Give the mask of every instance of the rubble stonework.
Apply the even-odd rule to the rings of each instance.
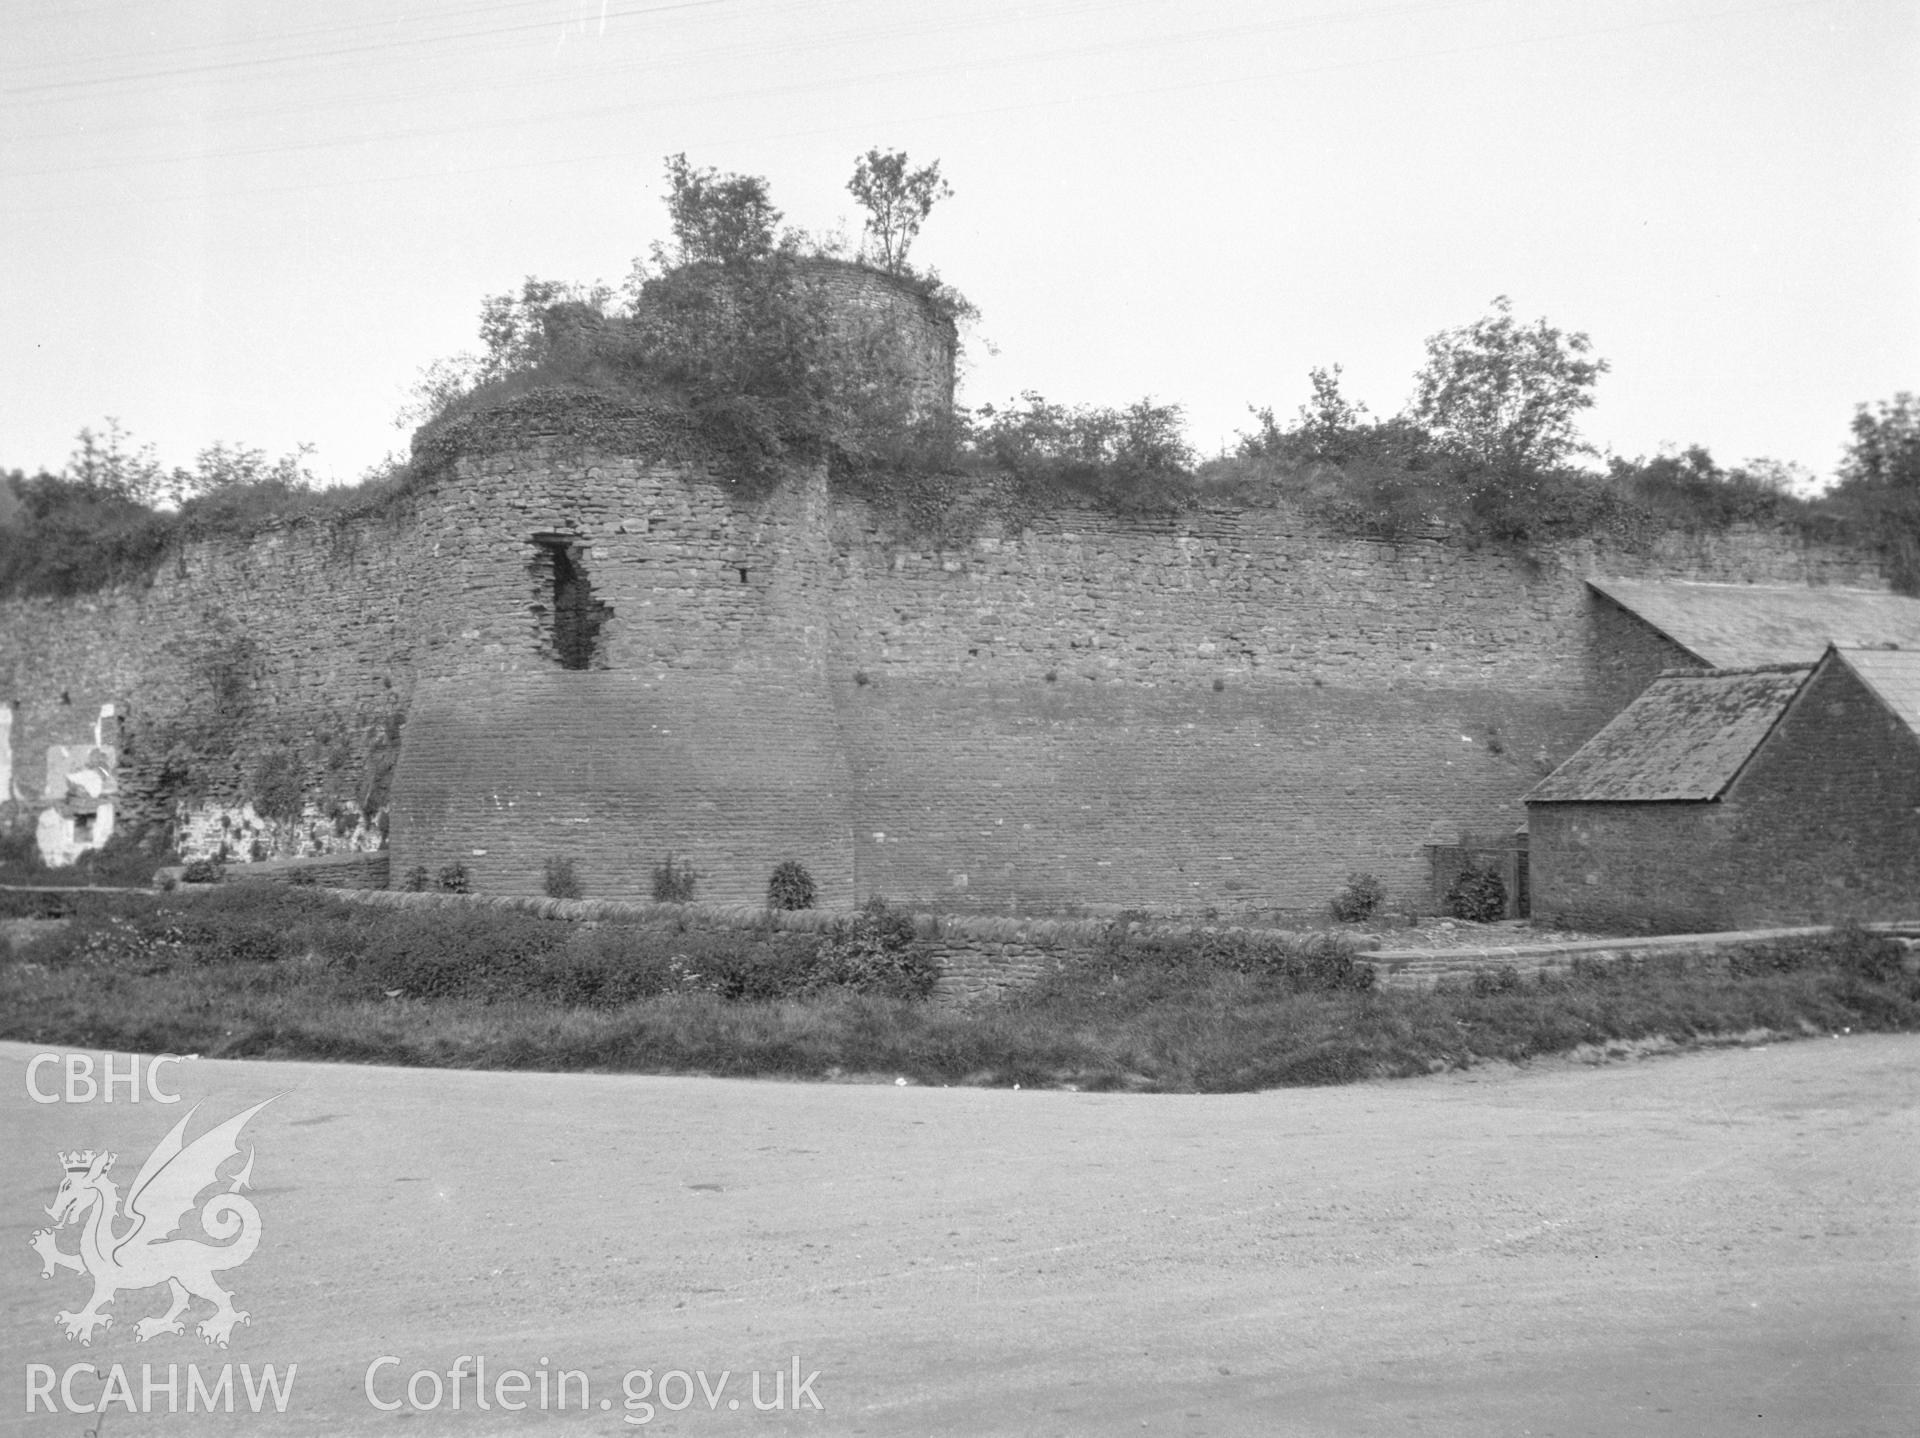
[[[801,277],[825,293],[837,342],[860,362],[869,359],[867,352],[877,341],[886,344],[892,364],[903,367],[906,383],[919,408],[938,411],[952,407],[959,336],[955,324],[928,298],[923,283],[858,264],[827,258],[809,258],[794,262]]]
[[[821,469],[797,465],[770,494],[744,494],[703,465],[682,420],[598,397],[544,391],[422,434],[415,487],[386,511],[185,546],[145,582],[69,600],[23,599],[0,604],[0,668],[21,748],[64,740],[75,709],[134,702],[120,767],[122,817],[174,819],[178,812],[262,815],[267,775],[297,771],[301,822],[260,838],[267,853],[359,844],[386,825],[396,876],[461,862],[481,890],[538,894],[547,857],[571,858],[589,897],[648,897],[651,872],[671,853],[694,864],[703,900],[758,902],[776,862],[805,861],[835,905],[875,894],[1006,913],[1082,903],[1181,909],[1319,906],[1358,868],[1378,874],[1395,904],[1425,893],[1424,844],[1520,826],[1520,797],[1674,660],[1668,647],[1587,590],[1586,574],[1881,586],[1867,557],[1761,530],[1671,537],[1643,550],[1583,541],[1524,557],[1435,534],[1392,544],[1338,536],[1293,508],[1209,508],[1138,521],[1076,511],[948,549],[903,547],[860,502],[832,494]],[[585,591],[557,589],[556,552]],[[205,825],[187,825],[189,855],[212,842]]]

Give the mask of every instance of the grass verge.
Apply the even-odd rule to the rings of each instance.
[[[996,1003],[962,1010],[859,985],[807,955],[816,936],[577,926],[511,916],[380,910],[285,890],[176,898],[76,897],[65,925],[11,941],[0,961],[0,1038],[83,1047],[441,1066],[826,1078],[867,1073],[927,1084],[987,1084],[1214,1093],[1417,1074],[1489,1059],[1514,1060],[1656,1038],[1679,1043],[1763,1030],[1778,1034],[1920,1029],[1920,981],[1903,969],[1900,946],[1859,931],[1702,957],[1582,965],[1566,976],[1526,981],[1498,973],[1426,993],[1370,990],[1342,980],[1338,954],[1315,953],[1317,969],[1254,964],[1233,948],[1199,954],[1156,943],[1076,955],[1035,988]]]

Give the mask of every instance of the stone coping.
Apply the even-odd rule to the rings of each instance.
[[[754,904],[657,903],[590,899],[568,900],[522,895],[471,894],[383,889],[337,891],[339,895],[360,902],[396,907],[477,906],[553,919],[721,927],[769,926],[785,931],[823,932],[860,916],[862,909],[777,910]],[[1045,947],[1078,947],[1098,942],[1109,932],[1109,921],[1100,919],[1003,918],[978,915],[942,915],[909,912],[920,939],[964,939],[998,943],[1022,943]],[[1248,926],[1207,925],[1171,920],[1136,925],[1135,932],[1174,934],[1205,931],[1294,933],[1299,931],[1254,929]]]
[[[61,885],[36,885],[0,884],[0,892],[60,894],[101,893],[155,894],[161,891],[149,886]]]
[[[1811,937],[1832,933],[1836,924],[1785,928],[1606,938],[1505,946],[1464,946],[1392,950],[1382,948],[1365,953],[1367,961],[1385,965],[1439,961],[1525,961],[1586,955],[1600,956],[1655,949],[1670,952]],[[1865,930],[1895,937],[1920,938],[1920,919],[1863,924]]]
[[[821,933],[859,916],[861,909],[772,910],[760,905],[681,904],[394,890],[335,889],[335,897],[396,908],[449,906],[482,907],[547,919],[734,928],[766,925],[784,931]],[[1396,968],[1499,963],[1529,964],[1586,956],[1608,958],[1643,952],[1675,953],[1818,936],[1832,932],[1838,925],[1605,938],[1524,944],[1395,949],[1379,947],[1379,935],[1347,935],[1359,958],[1390,974]],[[1097,943],[1109,933],[1108,921],[1027,919],[917,913],[911,915],[919,938],[963,940],[1053,948],[1072,948]],[[1298,933],[1303,931],[1166,921],[1135,924],[1135,932],[1177,934],[1201,932]],[[92,892],[155,893],[152,889],[67,886],[0,885],[0,891],[60,893]],[[1862,924],[1867,931],[1920,942],[1919,918]],[[219,886],[181,885],[189,891]]]

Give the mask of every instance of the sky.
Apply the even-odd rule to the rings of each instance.
[[[982,311],[968,338],[961,402],[1001,402],[1028,389],[1063,403],[1179,402],[1202,454],[1228,448],[1259,405],[1288,416],[1307,398],[1309,368],[1341,364],[1347,393],[1384,417],[1409,401],[1427,335],[1472,323],[1505,294],[1519,317],[1585,333],[1609,366],[1581,428],[1600,452],[1632,456],[1703,443],[1725,464],[1765,457],[1831,475],[1857,404],[1920,388],[1920,6],[1904,0],[855,0],[342,0],[310,7],[223,0],[0,0],[0,468],[58,468],[80,429],[112,417],[174,465],[216,440],[282,453],[309,443],[316,475],[349,482],[409,440],[397,421],[422,366],[474,346],[480,301],[531,276],[615,284],[666,230],[664,157],[766,178],[789,224],[859,238],[859,209],[845,188],[857,156],[876,146],[939,162],[954,194],[935,209],[913,251]]]

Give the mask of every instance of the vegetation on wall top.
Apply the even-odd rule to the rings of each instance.
[[[914,428],[924,409],[911,339],[884,322],[835,313],[818,262],[862,263],[921,304],[932,327],[953,326],[974,314],[962,295],[907,263],[907,249],[936,201],[950,193],[934,165],[911,171],[905,154],[873,151],[858,162],[853,187],[869,210],[869,242],[859,261],[845,261],[840,246],[782,226],[764,179],[694,167],[680,154],[666,160],[671,243],[655,242],[619,290],[532,278],[482,304],[481,351],[441,361],[424,371],[409,415],[427,429],[533,389],[554,386],[608,393],[624,400],[682,408],[729,482],[751,494],[775,481],[788,461],[825,462],[844,474],[898,457],[901,434]]]
[[[274,459],[244,446],[210,445],[190,467],[165,469],[111,420],[102,434],[87,429],[59,474],[0,473],[0,594],[70,594],[142,576],[183,540],[252,534],[270,524],[374,512],[403,498],[461,438],[453,423],[541,391],[598,394],[671,421],[740,495],[763,494],[794,463],[824,463],[837,490],[865,500],[899,539],[938,546],[1068,508],[1167,516],[1204,503],[1297,506],[1339,532],[1391,541],[1431,533],[1519,547],[1601,533],[1627,542],[1748,522],[1876,548],[1897,588],[1920,593],[1920,408],[1910,394],[1860,408],[1835,489],[1816,499],[1795,492],[1809,476],[1767,460],[1724,468],[1703,448],[1596,465],[1575,424],[1608,367],[1585,334],[1518,320],[1504,295],[1478,320],[1431,336],[1406,409],[1382,419],[1343,394],[1338,364],[1310,371],[1311,396],[1289,423],[1262,407],[1231,453],[1200,462],[1186,439],[1182,406],[1146,398],[1121,406],[1061,405],[1033,392],[970,410],[929,400],[922,359],[893,325],[835,314],[819,261],[860,265],[919,299],[934,327],[970,320],[969,302],[907,256],[932,208],[952,195],[937,162],[915,168],[905,153],[872,149],[858,159],[848,188],[867,213],[857,255],[782,225],[764,179],[694,167],[680,154],[665,163],[672,240],[652,245],[620,290],[534,278],[481,304],[479,350],[425,368],[406,417],[419,423],[415,464],[387,463],[349,489],[317,490],[300,452]]]
[[[373,468],[354,486],[319,488],[306,466],[306,448],[271,460],[259,449],[217,442],[198,453],[191,467],[162,468],[149,445],[140,445],[111,417],[102,431],[81,429],[70,461],[56,473],[0,470],[0,597],[30,594],[59,595],[86,592],[148,576],[166,553],[183,543],[225,537],[246,538],[274,524],[348,516],[380,509],[404,491],[409,479],[407,467],[394,460]]]

